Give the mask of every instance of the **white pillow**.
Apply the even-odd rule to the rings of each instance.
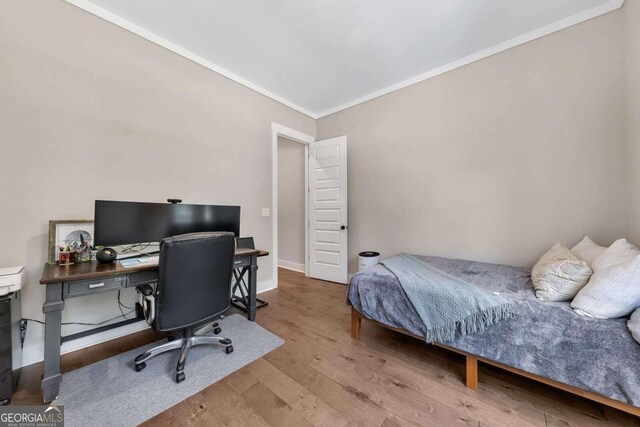
[[[627,322],[627,326],[632,335],[634,339],[640,343],[640,307],[632,313],[630,320]]]
[[[548,301],[564,301],[571,300],[587,283],[593,272],[586,262],[579,259],[567,248],[562,243],[558,243],[542,256],[536,265],[532,268],[532,279],[537,298]]]
[[[628,316],[635,309],[640,306],[640,250],[623,239],[617,241],[595,260],[593,265],[594,273],[589,282],[583,289],[579,291],[572,303],[571,307],[580,315],[604,319],[623,317]]]
[[[615,242],[599,256],[593,261],[593,270],[596,271],[631,262],[636,256],[640,255],[640,250],[630,243],[625,239],[620,239]]]
[[[571,252],[580,259],[586,262],[593,269],[593,263],[596,258],[604,252],[608,248],[600,246],[595,243],[587,236],[586,236],[577,244],[572,248],[571,247]]]

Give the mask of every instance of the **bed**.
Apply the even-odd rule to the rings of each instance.
[[[484,289],[498,293],[514,303],[519,313],[515,318],[501,321],[480,333],[456,337],[453,341],[437,345],[465,355],[467,362],[467,387],[477,390],[478,360],[562,389],[635,415],[640,415],[640,344],[633,339],[626,326],[626,319],[599,320],[580,316],[574,313],[568,302],[556,303],[542,302],[535,298],[529,269],[436,257],[419,257],[431,265]],[[372,320],[382,325],[420,338],[425,336],[424,326],[395,276],[381,264],[354,275],[350,283],[348,299],[352,307],[351,329],[353,338],[358,339],[362,318]]]

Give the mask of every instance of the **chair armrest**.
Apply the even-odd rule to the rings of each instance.
[[[136,288],[138,295],[138,302],[142,308],[145,319],[148,325],[152,325],[154,321],[155,317],[155,301],[154,288],[148,284],[136,286]]]
[[[146,297],[153,297],[154,290],[152,286],[148,284],[144,284],[136,287],[136,290]]]

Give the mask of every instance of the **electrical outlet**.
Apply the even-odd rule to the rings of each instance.
[[[262,217],[269,217],[270,215],[270,209],[268,208],[262,208]]]

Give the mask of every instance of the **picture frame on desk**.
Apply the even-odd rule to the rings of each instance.
[[[94,238],[94,220],[49,220],[49,227],[48,250],[48,263],[54,265],[58,262],[59,256],[59,251],[58,244],[64,242],[70,245],[74,243],[79,248],[78,253],[77,262],[90,261],[91,257],[91,248]],[[81,240],[86,245],[86,249],[81,249]]]

